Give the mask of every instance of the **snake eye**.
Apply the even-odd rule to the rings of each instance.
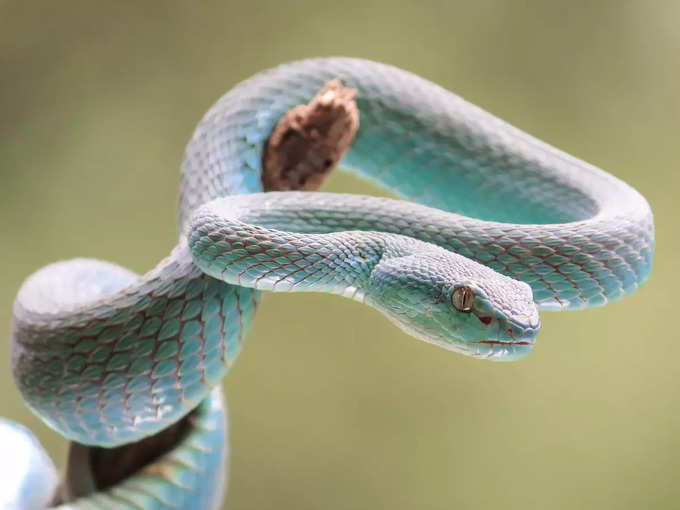
[[[467,313],[471,312],[474,301],[475,295],[473,290],[469,287],[465,286],[461,286],[454,289],[451,295],[451,300],[453,307],[462,312]]]

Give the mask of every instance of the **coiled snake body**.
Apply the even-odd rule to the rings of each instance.
[[[482,359],[517,359],[532,349],[539,327],[538,310],[593,307],[621,297],[638,287],[650,272],[654,241],[652,212],[644,198],[631,187],[607,173],[540,142],[434,84],[395,67],[356,59],[330,58],[295,62],[258,74],[230,90],[203,118],[187,147],[181,176],[178,247],[152,271],[141,277],[111,263],[82,259],[52,264],[31,275],[21,287],[15,303],[12,331],[12,364],[16,381],[27,404],[48,424],[69,439],[89,445],[116,446],[159,432],[203,402],[196,433],[186,438],[163,473],[144,473],[99,495],[74,501],[69,507],[163,507],[203,495],[204,507],[219,506],[224,458],[224,421],[220,395],[212,391],[237,357],[259,299],[259,289],[279,291],[324,291],[345,295],[375,307],[412,336]],[[375,181],[408,201],[351,195],[293,192],[260,194],[263,146],[279,119],[291,108],[307,101],[334,77],[356,90],[361,127],[341,166]],[[31,480],[53,478],[44,467]]]

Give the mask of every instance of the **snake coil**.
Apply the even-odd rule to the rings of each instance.
[[[644,198],[627,184],[522,132],[438,86],[412,74],[387,65],[349,58],[324,58],[291,63],[260,73],[236,86],[208,111],[188,144],[181,174],[178,246],[157,267],[142,277],[112,263],[81,259],[55,263],[37,271],[24,282],[15,301],[12,334],[12,370],[24,400],[48,425],[76,443],[108,447],[129,443],[158,432],[200,406],[192,432],[155,467],[109,489],[66,504],[61,508],[218,508],[224,479],[226,420],[218,383],[238,356],[263,289],[277,291],[327,291],[371,304],[413,337],[480,358],[517,359],[531,350],[539,328],[538,309],[575,309],[601,305],[626,295],[643,283],[651,268],[654,240],[652,212]],[[404,200],[320,193],[260,193],[263,147],[278,120],[294,106],[305,102],[334,77],[356,90],[361,121],[357,137],[341,166],[386,187]],[[3,497],[21,509],[46,505],[57,480],[50,462],[27,431],[3,421],[6,447],[33,459]]]

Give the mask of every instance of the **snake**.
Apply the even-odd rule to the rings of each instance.
[[[372,306],[410,336],[479,359],[517,361],[533,350],[540,327],[539,310],[583,309],[620,299],[639,287],[651,272],[654,244],[653,213],[644,197],[621,179],[534,138],[428,80],[390,65],[360,59],[335,57],[301,60],[261,72],[235,86],[206,112],[187,145],[180,180],[177,247],[155,268],[141,276],[108,261],[81,259],[58,262],[38,270],[24,281],[15,300],[11,332],[12,371],[24,401],[47,425],[75,443],[106,448],[132,443],[161,431],[193,411],[193,428],[175,448],[120,484],[61,503],[62,508],[219,508],[226,474],[226,413],[218,384],[239,355],[263,291],[285,292],[304,291],[337,294]],[[276,124],[291,108],[307,102],[333,78],[354,89],[361,120],[356,136],[339,167],[378,184],[391,193],[392,198],[318,192],[262,192],[263,151]],[[56,480],[53,466],[29,430],[6,420],[1,423],[6,449],[35,460],[16,471],[3,496],[11,508],[39,508],[50,503]]]

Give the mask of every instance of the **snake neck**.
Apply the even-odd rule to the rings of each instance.
[[[218,215],[197,213],[193,225],[200,221],[200,227],[192,229],[190,243],[193,256],[200,264],[201,269],[211,276],[233,284],[261,290],[293,292],[310,290],[342,295],[360,301],[364,300],[374,268],[386,257],[406,255],[412,252],[411,247],[419,241],[401,236],[376,232],[346,232],[314,233],[313,225],[300,226],[299,231],[275,230],[253,211],[245,222],[233,200],[219,200],[209,203],[211,207],[217,206],[222,210]],[[231,221],[224,222],[224,213],[228,208]]]

